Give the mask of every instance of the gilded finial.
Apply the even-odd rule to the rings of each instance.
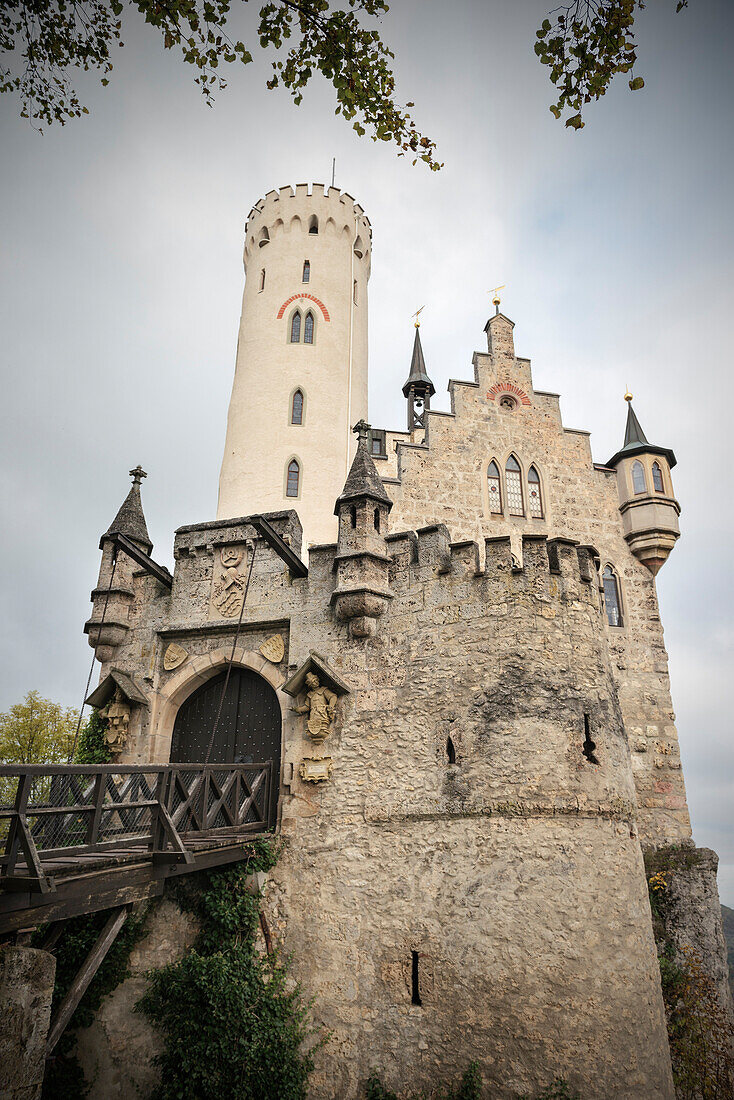
[[[624,400],[628,402],[630,402],[633,400],[633,396],[631,392],[630,393],[629,388],[627,388],[625,393],[624,396]]]
[[[495,306],[495,311],[497,315],[499,312],[500,300],[499,292],[507,287],[504,283],[503,285],[493,288],[490,292],[493,296],[492,301]]]
[[[420,314],[424,309],[425,305],[419,308],[412,316],[416,319],[414,326],[417,330],[420,326],[420,322],[418,318]]]

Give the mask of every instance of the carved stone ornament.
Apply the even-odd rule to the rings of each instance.
[[[285,653],[285,647],[283,639],[280,634],[275,634],[268,638],[259,648],[260,653],[270,662],[274,664],[278,664],[283,660]]]
[[[108,722],[108,726],[105,732],[105,738],[112,752],[117,753],[121,752],[127,740],[128,735],[131,709],[118,688],[113,699],[100,713]]]
[[[233,546],[221,548],[215,562],[212,593],[212,606],[225,617],[233,617],[239,615],[241,609],[246,583],[245,573],[239,570],[245,556],[244,550]]]
[[[332,757],[327,757],[315,758],[307,757],[301,762],[299,773],[302,781],[316,783],[328,781],[331,777],[332,773]]]
[[[184,663],[188,656],[188,651],[178,644],[172,641],[165,650],[163,661],[163,666],[166,671],[175,669]]]
[[[308,714],[307,729],[310,738],[317,744],[321,744],[329,734],[331,723],[334,717],[337,700],[337,695],[329,689],[320,685],[319,679],[312,671],[305,676],[306,699],[304,705],[291,708],[296,714]]]

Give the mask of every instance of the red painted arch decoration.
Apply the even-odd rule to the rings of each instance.
[[[326,322],[330,322],[330,316],[328,311],[324,304],[317,298],[311,294],[305,293],[301,293],[293,295],[282,304],[277,315],[277,319],[281,319],[289,305],[300,299],[307,299],[317,304],[321,311]]]
[[[530,405],[531,401],[527,394],[513,383],[505,381],[505,382],[496,383],[487,393],[487,397],[494,402],[499,394],[509,394],[514,396],[524,405]]]

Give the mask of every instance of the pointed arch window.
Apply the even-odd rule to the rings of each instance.
[[[636,495],[642,494],[646,492],[647,488],[644,468],[642,464],[639,460],[635,460],[632,467],[633,490]]]
[[[516,458],[512,454],[507,460],[505,471],[507,501],[510,515],[519,516],[524,516],[524,505],[521,470],[520,466]]]
[[[293,395],[291,411],[291,424],[296,425],[302,425],[303,421],[304,398],[301,390],[297,389]]]
[[[286,497],[295,498],[299,497],[300,477],[300,467],[298,461],[294,458],[289,463],[287,471]]]
[[[313,314],[310,310],[305,316],[304,329],[304,343],[309,344],[313,344],[314,330],[314,318]]]
[[[310,280],[310,260],[305,260],[303,265],[302,282],[307,284]]]
[[[662,471],[659,463],[655,461],[652,466],[652,471],[653,485],[656,492],[664,493],[665,492]]]
[[[535,466],[531,465],[528,472],[528,505],[529,515],[533,518],[537,518],[542,519],[544,515],[543,508],[540,478]]]
[[[309,226],[308,231],[310,235],[317,235],[319,231],[318,219],[316,215],[312,215],[309,220]]]
[[[262,269],[260,275],[260,282],[259,291],[263,291],[265,287],[266,272],[265,269]]]
[[[619,584],[617,576],[611,565],[607,565],[602,574],[605,612],[609,626],[619,627],[623,625]]]
[[[358,304],[358,286],[356,278],[353,282],[353,302],[355,305]]]
[[[491,514],[502,514],[502,497],[500,473],[495,461],[493,459],[490,463],[487,469],[487,475],[489,502],[489,509]]]
[[[291,318],[290,341],[292,343],[296,343],[300,342],[301,334],[301,315],[300,311],[295,311]]]

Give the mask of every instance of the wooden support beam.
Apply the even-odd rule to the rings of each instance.
[[[121,906],[112,911],[101,933],[76,976],[62,1002],[50,1027],[46,1049],[46,1057],[50,1056],[62,1035],[82,997],[118,934],[128,915],[129,906]]]
[[[308,568],[304,563],[285,542],[268,521],[262,515],[250,516],[250,523],[285,563],[293,576],[305,578],[308,574]]]

